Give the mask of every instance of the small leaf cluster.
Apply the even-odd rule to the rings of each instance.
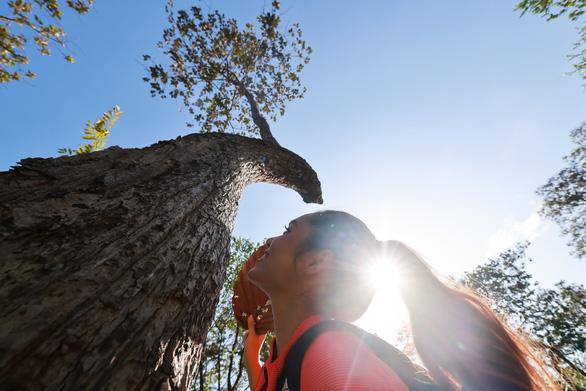
[[[557,18],[562,15],[566,15],[570,20],[575,21],[586,12],[586,0],[523,0],[517,4],[516,9],[521,11],[522,15],[529,11],[534,14],[543,15],[549,21]]]
[[[574,22],[582,21],[582,25],[578,28],[579,40],[574,44],[573,51],[568,57],[571,62],[575,72],[581,75],[582,79],[586,82],[586,24],[582,18],[586,10],[586,0],[522,0],[517,4],[515,9],[521,12],[521,17],[527,12],[544,16],[548,22],[564,15],[569,19]]]
[[[26,53],[25,46],[31,39],[41,55],[51,55],[51,42],[60,47],[65,47],[65,31],[59,24],[62,18],[62,7],[57,0],[13,0],[7,2],[8,10],[5,14],[0,14],[0,84],[19,80],[24,76],[32,79],[37,76],[32,70],[22,67],[29,63],[29,58]],[[66,0],[65,5],[79,14],[86,14],[95,0]],[[74,58],[69,54],[62,52],[64,59],[69,62],[74,62]]]
[[[546,184],[539,188],[536,193],[544,197],[543,205],[541,209],[540,214],[553,220],[560,226],[562,233],[570,238],[567,244],[572,248],[572,254],[579,258],[586,258],[586,121],[570,132],[571,141],[577,146],[569,155],[562,157],[567,166],[548,180]]]
[[[82,138],[91,142],[80,145],[77,149],[73,150],[69,148],[60,148],[57,153],[68,155],[88,153],[100,150],[106,147],[105,146],[111,129],[117,121],[122,113],[123,113],[118,106],[114,106],[113,108],[105,112],[95,121],[87,121]]]
[[[241,27],[236,20],[228,17],[216,10],[206,15],[200,7],[194,6],[187,10],[174,11],[172,1],[167,6],[169,26],[163,33],[163,39],[157,45],[168,58],[169,64],[154,64],[150,55],[143,55],[144,60],[152,62],[148,65],[149,76],[142,79],[150,84],[152,96],[179,98],[203,132],[217,131],[253,135],[259,133],[251,117],[251,109],[244,93],[245,89],[251,93],[262,116],[275,121],[278,115],[284,115],[286,103],[291,100],[302,98],[306,90],[301,84],[299,75],[309,61],[312,50],[303,39],[299,24],[292,24],[285,32],[280,30],[279,1],[273,1],[269,10],[260,14],[254,24],[250,22]],[[193,126],[191,121],[186,125]]]

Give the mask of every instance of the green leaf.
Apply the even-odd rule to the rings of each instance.
[[[75,154],[80,154],[93,152],[104,149],[111,129],[123,113],[118,106],[114,106],[113,108],[105,112],[95,121],[87,121],[82,136],[83,139],[92,141],[91,144],[82,144],[75,152]],[[58,150],[59,153],[64,153],[65,149],[63,148]],[[70,154],[74,153],[70,149]]]

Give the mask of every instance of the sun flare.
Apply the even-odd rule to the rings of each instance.
[[[389,290],[393,291],[396,290],[398,279],[398,274],[390,260],[380,259],[376,259],[368,274],[370,282],[376,287],[377,292],[383,290],[387,291]]]
[[[376,333],[380,337],[390,342],[394,340],[399,329],[407,319],[406,312],[398,291],[398,282],[400,277],[398,271],[393,267],[393,263],[388,259],[378,259],[373,262],[373,266],[369,271],[369,280],[375,287],[376,291],[372,301],[366,312],[354,323],[372,333]]]

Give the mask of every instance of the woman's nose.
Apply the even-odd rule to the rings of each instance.
[[[270,237],[272,238],[267,238],[265,242],[266,246],[269,247],[270,247],[271,244],[274,238]]]

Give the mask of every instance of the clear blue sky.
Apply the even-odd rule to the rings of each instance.
[[[306,205],[293,191],[270,185],[254,185],[244,192],[234,233],[258,240],[280,233],[287,222],[298,215],[323,208],[345,209],[364,219],[381,239],[402,239],[421,251],[432,265],[444,273],[459,274],[520,239],[533,239],[529,252],[535,261],[529,268],[546,286],[560,279],[586,283],[586,262],[571,258],[556,225],[536,218],[540,200],[533,192],[564,165],[561,158],[570,151],[569,131],[586,119],[586,93],[578,76],[564,76],[571,68],[566,58],[578,33],[566,20],[547,23],[539,17],[512,12],[516,1],[471,2],[461,1],[284,1],[284,23],[299,21],[314,54],[302,78],[308,89],[305,99],[291,103],[285,116],[272,126],[281,144],[305,157],[323,181],[324,206]],[[22,158],[56,156],[59,147],[79,145],[83,124],[117,103],[125,112],[111,134],[110,145],[138,147],[189,133],[179,101],[151,98],[141,62],[141,54],[159,54],[154,46],[166,24],[162,1],[125,1],[97,0],[93,11],[85,16],[67,14],[64,22],[77,63],[69,65],[57,57],[32,59],[32,67],[40,74],[36,80],[0,86],[1,134],[0,169],[5,170]],[[263,8],[263,1],[225,1],[208,2],[244,22],[251,20]]]

